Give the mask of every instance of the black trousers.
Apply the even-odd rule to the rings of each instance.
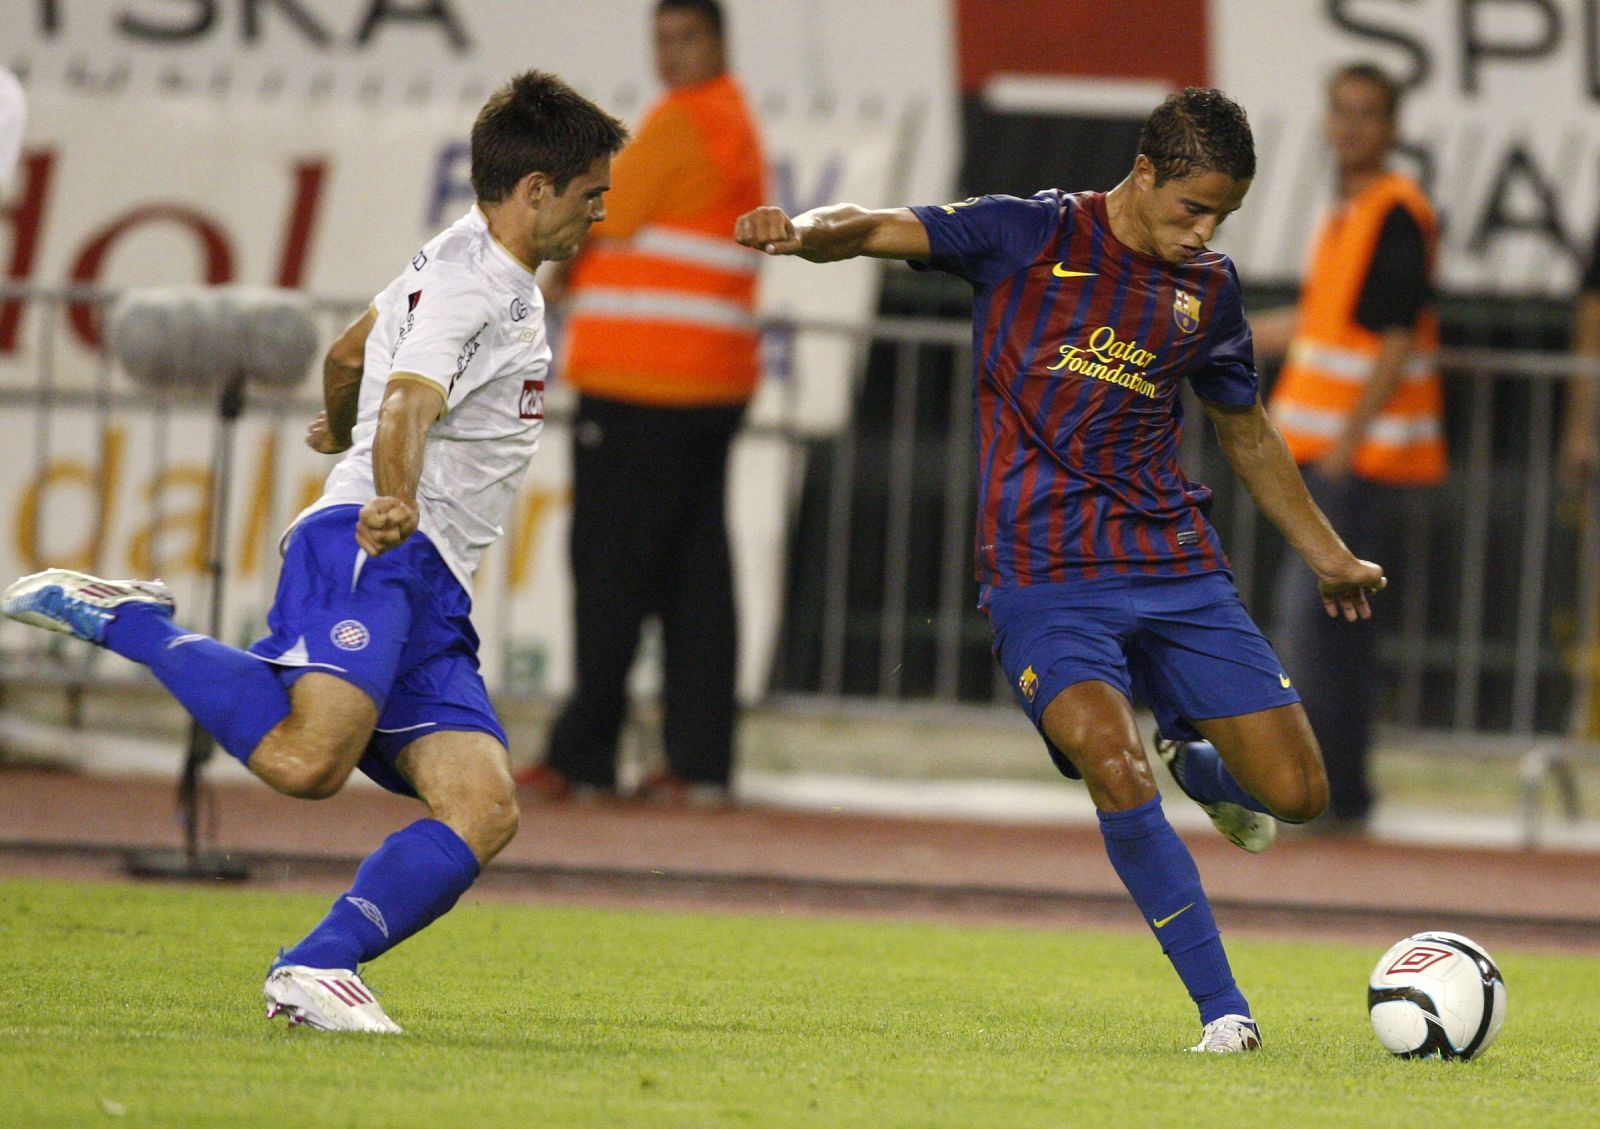
[[[1375,799],[1367,768],[1378,698],[1377,633],[1378,620],[1397,618],[1400,606],[1396,579],[1402,563],[1396,559],[1403,505],[1410,489],[1383,485],[1351,475],[1335,482],[1319,474],[1312,466],[1301,467],[1312,496],[1356,556],[1384,565],[1392,586],[1373,598],[1374,618],[1353,623],[1328,617],[1321,605],[1314,573],[1292,549],[1285,553],[1277,579],[1274,646],[1301,695],[1309,721],[1321,747],[1330,785],[1329,813],[1337,819],[1361,820],[1367,816]]]
[[[686,781],[727,785],[732,768],[737,646],[732,566],[725,512],[728,456],[744,407],[662,408],[582,397],[573,432],[573,507],[570,548],[575,597],[576,687],[551,734],[546,763],[576,782],[615,787],[619,733],[627,710],[627,679],[646,616],[660,618],[663,647],[663,740],[669,768]]]

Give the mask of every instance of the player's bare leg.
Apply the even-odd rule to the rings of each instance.
[[[1128,698],[1104,681],[1084,681],[1065,688],[1048,704],[1040,720],[1046,735],[1082,775],[1097,809],[1108,857],[1197,1006],[1205,1031],[1195,1050],[1226,1052],[1252,1051],[1260,1046],[1260,1033],[1233,975],[1192,856],[1166,819]]]
[[[1302,823],[1318,817],[1328,804],[1328,784],[1319,747],[1303,708],[1298,702],[1250,714],[1194,722],[1195,727],[1214,746],[1228,771],[1247,792],[1261,802],[1278,819],[1292,823]]]
[[[299,798],[322,799],[339,791],[359,761],[371,737],[378,715],[375,703],[363,690],[333,675],[313,671],[300,677],[290,689],[290,713],[262,738],[246,764],[253,773],[277,791]]]
[[[1206,740],[1192,741],[1157,739],[1156,750],[1183,791],[1206,811],[1221,834],[1243,848],[1256,854],[1270,846],[1276,836],[1276,819],[1298,824],[1318,816],[1328,803],[1328,786],[1317,744],[1301,704],[1293,703],[1255,713],[1193,722]]]
[[[1157,793],[1156,782],[1147,761],[1129,700],[1114,687],[1103,681],[1085,681],[1067,687],[1050,702],[1040,720],[1047,737],[1066,755],[1080,773],[1098,810],[1110,812],[1127,811],[1154,798]]]
[[[323,1029],[397,1033],[400,1029],[386,1014],[359,973],[359,966],[377,958],[448,911],[475,880],[482,866],[515,835],[518,816],[506,750],[497,739],[484,733],[443,731],[412,741],[396,758],[396,767],[429,806],[432,815],[394,833],[361,864],[351,889],[335,901],[326,917],[300,942],[280,955],[264,985],[268,1018],[284,1014],[291,1022]]]
[[[12,618],[100,645],[148,668],[225,750],[280,793],[307,798],[324,798],[339,790],[361,757],[377,719],[376,706],[365,693],[348,682],[321,671],[307,672],[286,692],[278,669],[255,656],[174,624],[172,596],[160,582],[107,580],[68,570],[54,569],[19,579],[0,594],[0,611]]]
[[[411,782],[436,819],[450,827],[470,847],[480,864],[488,863],[515,835],[519,820],[514,781],[511,776],[507,751],[494,737],[482,732],[447,731],[423,737],[409,745],[398,757],[396,767]]]

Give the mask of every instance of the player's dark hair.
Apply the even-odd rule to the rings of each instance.
[[[1368,83],[1380,91],[1385,98],[1388,115],[1391,122],[1398,119],[1403,90],[1399,83],[1380,67],[1371,63],[1359,62],[1341,66],[1330,75],[1328,85],[1330,90],[1336,84],[1345,80],[1354,80]]]
[[[627,127],[552,74],[530,70],[514,77],[490,97],[479,113],[471,132],[471,182],[478,200],[487,204],[505,199],[523,177],[536,170],[550,176],[558,194],[601,157],[615,154],[628,138]]]
[[[655,10],[657,15],[669,10],[682,10],[695,12],[705,20],[715,35],[721,38],[724,34],[724,14],[719,0],[659,0]]]
[[[1239,181],[1253,178],[1256,166],[1252,133],[1242,107],[1217,89],[1190,87],[1168,97],[1150,115],[1141,132],[1138,150],[1154,164],[1157,186],[1172,178],[1184,178],[1203,172],[1221,172]]]

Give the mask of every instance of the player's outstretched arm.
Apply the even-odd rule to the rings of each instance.
[[[363,315],[350,324],[329,349],[324,358],[323,375],[324,409],[309,426],[306,441],[311,448],[322,453],[335,454],[348,449],[352,441],[351,433],[357,418],[359,391],[364,365],[365,346],[376,320],[376,310],[369,306]]]
[[[870,210],[846,203],[818,207],[791,219],[779,206],[764,206],[740,216],[734,226],[735,241],[771,255],[792,255],[814,262],[832,262],[861,256],[922,261],[930,257],[931,247],[925,226],[909,208]]]
[[[445,407],[445,396],[437,384],[427,378],[406,373],[391,374],[381,408],[372,453],[376,496],[363,507],[358,518],[357,541],[373,557],[401,544],[416,530],[418,521],[416,494],[421,475],[426,435]]]
[[[1387,585],[1380,565],[1355,558],[1311,497],[1281,435],[1258,400],[1245,408],[1201,400],[1216,430],[1224,455],[1263,513],[1268,517],[1317,575],[1324,608],[1330,616],[1350,621],[1371,617],[1368,595]]]

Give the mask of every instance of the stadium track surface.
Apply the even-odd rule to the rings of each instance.
[[[1142,930],[1091,826],[875,816],[747,805],[716,811],[613,803],[527,804],[519,836],[486,872],[470,897],[539,902],[771,913],[811,913],[1015,924],[1043,928],[1082,926]],[[1186,832],[1225,932],[1237,935],[1300,936],[1385,945],[1409,932],[1440,928],[1469,934],[1487,946],[1600,954],[1600,884],[1593,882],[1594,854],[1564,851],[1422,846],[1345,837],[1285,835],[1263,856],[1248,856],[1208,831]],[[98,776],[51,769],[0,765],[0,875],[122,880],[128,850],[180,845],[171,779]],[[255,887],[337,892],[346,886],[358,860],[391,831],[419,815],[416,803],[372,789],[350,789],[332,800],[310,803],[281,797],[258,785],[227,783],[208,788],[208,844],[250,863]]]

